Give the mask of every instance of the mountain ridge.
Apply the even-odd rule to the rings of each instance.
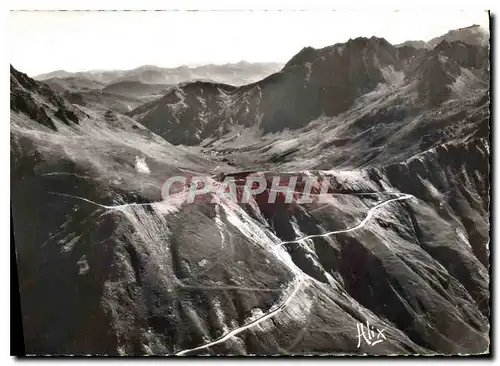
[[[381,84],[391,88],[399,88],[419,95],[419,100],[437,106],[452,96],[451,85],[467,68],[473,72],[466,82],[475,78],[485,81],[488,77],[488,50],[480,46],[473,46],[460,41],[449,43],[444,40],[431,50],[419,49],[407,46],[395,47],[381,37],[359,37],[342,44],[337,44],[319,49],[305,47],[287,62],[280,72],[273,74],[258,82],[235,88],[204,84],[196,87],[185,84],[179,85],[161,99],[141,106],[128,113],[175,144],[199,144],[202,140],[228,132],[236,125],[247,127],[256,126],[265,133],[278,132],[288,128],[293,129],[301,128],[321,116],[333,117],[350,109],[357,99],[376,90]],[[426,61],[428,70],[441,70],[439,75],[421,74],[422,66]],[[182,126],[184,135],[187,127],[188,140],[176,132],[176,126]],[[187,123],[181,123],[183,111],[190,114],[186,117]],[[456,60],[443,64],[444,58]],[[434,87],[427,87],[424,83],[433,83]],[[185,89],[192,88],[193,94]]]
[[[471,45],[475,45],[486,46],[489,42],[489,30],[485,29],[479,25],[475,24],[470,26],[448,31],[447,33],[441,36],[435,37],[427,41],[417,40],[411,40],[396,45],[396,47],[409,46],[413,46],[416,48],[424,48],[431,49],[443,41],[451,42],[459,40]]]

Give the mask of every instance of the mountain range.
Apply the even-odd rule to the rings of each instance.
[[[279,70],[283,65],[279,63],[251,63],[243,61],[237,63],[217,65],[213,64],[190,67],[184,65],[174,68],[167,68],[150,65],[146,65],[130,70],[95,70],[80,72],[69,72],[61,70],[35,76],[34,80],[44,81],[54,79],[63,79],[75,78],[86,79],[97,83],[106,84],[115,83],[125,81],[136,81],[148,84],[164,84],[171,85],[179,83],[200,80],[208,80],[236,85],[244,84],[256,81],[270,74]]]
[[[149,67],[130,73],[67,74],[59,71],[33,79],[11,66],[11,199],[25,347],[28,354],[171,355],[388,355],[482,354],[490,352],[490,70],[488,37],[479,42],[476,26],[450,32],[420,47],[412,42],[396,46],[379,37],[360,37],[319,49],[305,47],[281,67],[267,71],[250,81],[244,70],[232,79],[168,79],[162,68]],[[192,189],[183,184],[175,196],[165,196],[162,188],[169,176],[204,176],[215,185],[224,185],[227,178],[245,179],[256,173],[269,184],[246,203],[230,201],[212,202],[207,191],[191,204],[175,198]],[[300,196],[307,178],[329,179],[325,202],[269,201],[274,176],[301,183],[289,192]],[[320,189],[314,186],[311,195],[318,196]]]
[[[259,80],[280,69],[282,65],[278,63],[251,63],[242,61],[234,64],[212,65],[204,65],[192,68],[185,66],[174,68],[165,68],[149,65],[142,66],[131,70],[94,70],[82,72],[69,72],[61,70],[35,76],[34,79],[44,82],[63,95],[74,104],[98,106],[102,109],[109,109],[119,112],[127,112],[144,103],[155,99],[164,94],[170,87],[179,83],[201,80],[220,82],[236,85],[245,84]]]

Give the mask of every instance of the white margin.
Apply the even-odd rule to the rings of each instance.
[[[3,296],[1,304],[2,323],[0,325],[1,332],[0,339],[2,363],[9,364],[16,361],[10,356],[10,303],[6,300],[10,293],[10,170],[9,85],[7,42],[7,25],[8,9],[44,10],[55,9],[81,10],[112,9],[124,10],[129,9],[168,9],[230,10],[266,9],[271,10],[302,9],[306,10],[339,9],[364,11],[381,10],[406,9],[411,10],[412,8],[401,8],[401,0],[380,0],[375,2],[351,0],[347,2],[320,0],[299,1],[295,0],[254,0],[250,1],[220,0],[182,0],[176,1],[144,0],[140,1],[122,0],[75,0],[70,2],[66,0],[47,0],[42,2],[35,0],[18,0],[1,2],[0,25],[1,33],[0,41],[3,70],[1,74],[0,87],[2,91],[1,105],[0,136],[2,140],[0,157],[1,169],[1,215],[0,219],[1,231],[4,238],[1,243],[2,252],[0,256],[3,262],[0,268],[1,287],[0,292]],[[447,9],[490,9],[496,15],[499,2],[475,0],[474,2],[458,0],[452,1],[420,0],[413,4],[413,9],[422,10],[426,8],[445,13]],[[213,365],[228,362],[237,362],[237,359],[216,359],[202,361]],[[496,144],[493,160],[495,165],[500,164],[499,155],[500,145]],[[315,359],[286,359],[285,362],[313,363]],[[495,199],[493,203],[498,210],[499,190],[497,186]],[[500,127],[496,127],[493,140],[499,141]],[[331,361],[341,364],[350,362],[346,359],[337,358]],[[134,359],[134,363],[152,362],[152,359]],[[498,242],[499,229],[497,227],[492,245]],[[61,364],[61,360],[44,360],[49,364]],[[494,95],[494,105],[498,106],[497,91]],[[362,361],[376,363],[376,359],[371,358]],[[495,37],[495,50],[498,50],[498,37]],[[89,362],[86,360],[68,360],[68,362]],[[494,85],[498,86],[498,72],[497,70]],[[493,293],[497,293],[499,284],[495,281],[495,288]],[[446,362],[442,359],[433,359],[432,362]],[[251,364],[259,362],[257,360],[246,360]],[[160,362],[172,362],[177,360],[167,359]],[[397,358],[393,362],[402,362],[403,358]],[[107,360],[92,360],[98,363],[103,363]],[[494,317],[497,326],[499,316]],[[498,346],[493,352],[498,355]],[[497,51],[492,59],[496,61]],[[492,226],[498,221],[495,217]],[[268,358],[258,360],[267,362]],[[500,167],[495,166],[497,172]],[[190,363],[189,359],[183,361]],[[494,254],[499,251],[494,249]]]

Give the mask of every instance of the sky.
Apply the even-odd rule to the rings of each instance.
[[[243,60],[250,62],[286,62],[305,46],[320,48],[360,36],[370,37],[374,36],[383,37],[394,44],[410,40],[427,40],[443,34],[449,30],[476,24],[488,28],[488,14],[484,11],[449,11],[445,12],[411,11],[322,11],[202,11],[198,12],[176,11],[159,12],[147,11],[10,11],[8,44],[10,63],[19,70],[31,76],[57,70],[76,71],[118,69],[130,69],[144,65],[153,65],[168,67],[231,63]]]

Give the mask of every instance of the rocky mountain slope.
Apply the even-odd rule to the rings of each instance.
[[[67,353],[71,354],[94,353],[118,354],[117,334],[112,328],[114,307],[123,299],[112,300],[115,295],[111,289],[113,278],[120,283],[127,275],[128,249],[122,245],[121,230],[128,236],[128,248],[132,250],[135,234],[125,232],[132,229],[123,211],[100,212],[100,208],[122,204],[129,208],[144,207],[149,213],[149,208],[138,203],[156,202],[161,200],[160,188],[166,176],[183,174],[183,169],[190,171],[210,171],[216,164],[176,148],[131,119],[110,111],[100,112],[72,105],[43,83],[35,81],[11,67],[11,195],[26,349],[27,353]],[[92,201],[100,202],[101,206],[87,203]],[[108,308],[105,298],[111,301]],[[126,225],[120,228],[120,220]],[[128,204],[136,201],[138,206]]]
[[[488,48],[460,42],[441,42],[431,50],[393,46],[381,38],[360,38],[321,49],[303,48],[280,72],[255,83],[239,87],[202,81],[176,85],[160,98],[138,107],[128,115],[72,103],[46,85],[11,68],[11,196],[25,340],[28,354],[178,355],[217,354],[245,355],[386,354],[473,354],[489,352],[489,234],[490,230]],[[266,179],[267,187],[244,203],[227,200],[212,201],[213,193],[206,192],[191,204],[183,200],[192,186],[180,185],[172,196],[161,191],[166,178],[205,176],[214,187],[225,190],[233,178],[239,196],[242,182],[252,173]],[[296,178],[299,183],[288,191],[294,199],[269,202],[276,174],[286,183]],[[328,181],[326,198],[320,199],[321,187],[313,185],[310,203],[301,202],[308,177]],[[358,330],[369,323],[374,339],[363,338]],[[117,87],[125,94],[128,82]]]
[[[37,82],[10,66],[10,105],[12,111],[21,113],[43,125],[53,130],[57,130],[53,120],[54,117],[66,124],[78,124],[83,113],[75,108],[67,101],[45,84]]]

